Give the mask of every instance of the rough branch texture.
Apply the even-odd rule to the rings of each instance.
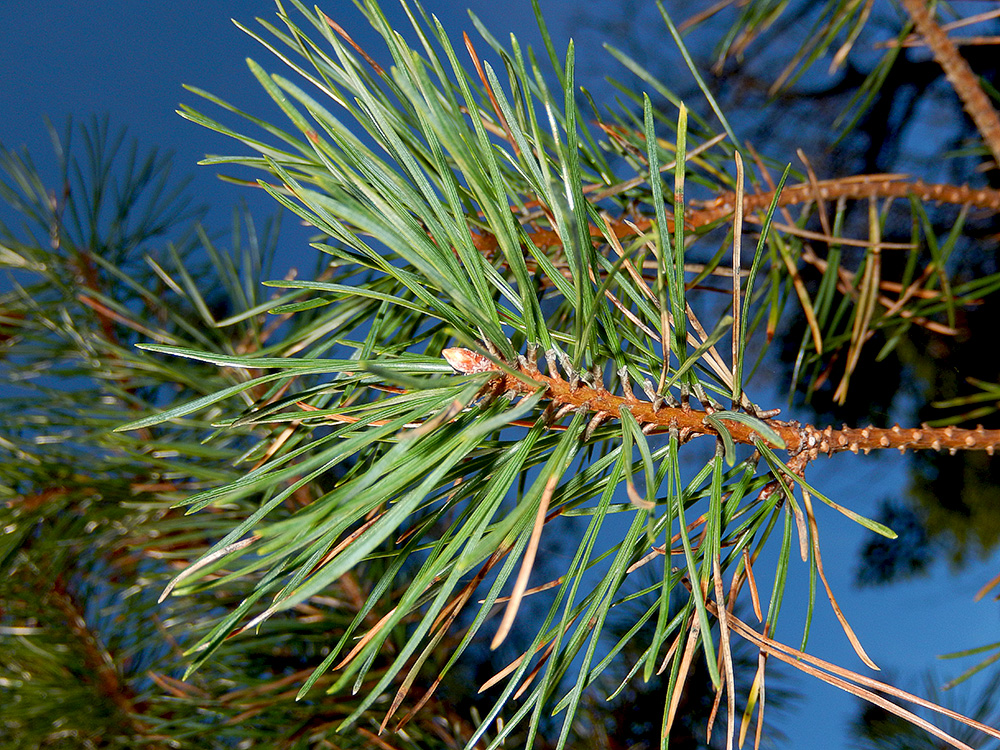
[[[903,180],[904,175],[886,174],[873,174],[826,180],[785,186],[778,200],[778,206],[797,205],[819,200],[882,198],[905,198],[912,195],[922,202],[936,202],[957,205],[965,205],[1000,213],[1000,190],[947,184]],[[727,192],[699,206],[688,209],[685,213],[685,224],[692,229],[706,226],[734,214],[736,193]],[[653,221],[646,219],[628,221],[608,219],[610,229],[620,240],[650,229]],[[748,214],[768,207],[773,198],[774,191],[745,195],[742,209]],[[557,231],[545,229],[536,229],[529,233],[536,247],[560,247],[562,243]],[[473,236],[474,246],[489,257],[500,247],[493,234],[475,232]],[[598,240],[603,236],[597,226],[590,226],[590,234]],[[668,214],[667,223],[668,231],[673,232],[673,219]]]
[[[941,29],[928,9],[925,0],[902,0],[902,4],[913,21],[917,31],[921,34],[932,51],[935,59],[941,66],[947,79],[961,99],[965,110],[975,124],[997,163],[1000,164],[1000,118],[967,62],[959,53],[957,48]]]
[[[592,386],[582,382],[569,382],[557,374],[544,375],[528,360],[514,368],[538,384],[533,385],[503,372],[485,356],[464,348],[449,348],[441,354],[457,372],[464,374],[495,372],[490,387],[503,392],[526,395],[544,386],[547,395],[559,409],[594,413],[596,423],[619,418],[622,409],[628,409],[645,431],[674,428],[678,429],[683,439],[704,435],[719,436],[719,431],[706,420],[712,412],[639,400],[632,394],[617,396],[606,390],[599,381]],[[772,429],[783,439],[790,454],[808,453],[809,458],[844,451],[867,453],[877,449],[955,451],[962,450],[983,450],[991,455],[1000,444],[1000,430],[987,430],[980,426],[973,429],[949,427],[938,428],[922,425],[918,428],[876,428],[871,426],[860,428],[820,428],[782,420],[762,419],[763,423]],[[753,445],[755,441],[764,439],[758,432],[745,424],[722,418],[734,442]]]

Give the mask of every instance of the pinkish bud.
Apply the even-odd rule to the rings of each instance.
[[[467,349],[455,347],[442,350],[442,355],[453,369],[462,374],[473,374],[499,370],[488,358]]]

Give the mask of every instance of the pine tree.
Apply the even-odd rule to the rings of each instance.
[[[236,213],[230,251],[197,223],[159,155],[143,156],[101,121],[54,138],[64,180],[44,186],[27,155],[4,150],[2,198],[24,217],[24,227],[0,227],[2,263],[12,271],[12,290],[0,298],[5,396],[0,608],[3,747],[564,747],[602,738],[602,695],[630,686],[660,700],[652,734],[682,744],[697,684],[711,685],[707,720],[716,746],[762,730],[768,662],[806,671],[962,748],[895,700],[936,708],[903,690],[818,660],[789,645],[778,626],[785,576],[796,552],[821,583],[859,657],[873,667],[825,581],[817,500],[891,541],[896,532],[809,483],[808,465],[840,451],[995,452],[1000,431],[971,423],[829,427],[786,420],[754,394],[757,365],[778,343],[793,349],[793,391],[845,406],[858,397],[861,368],[916,340],[961,338],[968,318],[991,303],[1000,275],[981,260],[1000,209],[1000,190],[871,173],[821,176],[782,153],[757,154],[729,121],[663,7],[664,29],[688,60],[703,100],[689,105],[626,54],[612,51],[655,97],[623,87],[619,106],[599,105],[576,85],[574,48],[559,52],[538,15],[548,59],[498,40],[473,19],[481,41],[456,45],[420,6],[406,6],[412,28],[393,30],[375,0],[361,6],[386,48],[365,51],[331,15],[279,1],[278,24],[241,27],[274,54],[284,74],[250,61],[251,73],[292,123],[287,131],[193,87],[220,115],[184,107],[184,117],[235,139],[251,154],[209,157],[206,164],[264,174],[250,181],[315,230],[316,268],[311,277],[270,280],[278,228]],[[1000,147],[994,88],[979,80],[923,1],[903,0],[898,40],[855,92],[846,128],[864,118],[914,31],[929,50],[981,139],[966,155],[995,179]],[[833,49],[842,63],[865,28],[871,3],[827,5],[773,90],[793,85],[810,64]],[[755,1],[740,9],[718,59],[738,59],[787,8]],[[992,418],[998,385],[953,398],[954,417]],[[753,568],[774,568],[775,590],[757,591]],[[562,539],[566,555],[544,560],[544,539]],[[985,723],[963,720],[975,730],[1000,739]]]

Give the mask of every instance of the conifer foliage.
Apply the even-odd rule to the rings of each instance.
[[[711,685],[706,745],[760,740],[771,664],[781,661],[854,694],[957,747],[967,746],[926,719],[937,712],[995,740],[1000,732],[873,678],[811,657],[803,635],[779,626],[786,573],[796,563],[817,577],[860,659],[875,668],[826,582],[820,540],[824,514],[837,511],[891,541],[895,532],[810,482],[809,466],[839,451],[995,451],[1000,432],[974,423],[835,427],[787,420],[760,398],[754,375],[772,345],[795,338],[793,390],[844,404],[859,394],[858,369],[915,336],[961,337],[965,317],[1000,289],[1000,273],[967,273],[963,258],[984,249],[976,228],[1000,212],[1000,190],[892,174],[817,175],[805,158],[741,140],[662,6],[663,38],[680,49],[702,94],[688,103],[621,51],[611,52],[643,86],[616,103],[598,103],[576,82],[574,45],[559,50],[538,15],[546,54],[499,41],[476,21],[459,42],[414,2],[405,5],[410,27],[393,29],[375,0],[358,6],[384,46],[362,49],[336,14],[281,0],[276,21],[241,28],[260,42],[267,62],[248,61],[251,73],[287,119],[274,124],[195,87],[204,102],[182,116],[234,139],[236,154],[205,159],[232,179],[258,186],[315,231],[316,271],[273,280],[277,228],[236,215],[230,251],[196,225],[157,155],[144,158],[101,122],[55,137],[65,180],[56,190],[42,184],[27,156],[4,151],[2,198],[23,215],[28,229],[1,227],[0,262],[12,271],[12,290],[0,299],[4,376],[17,386],[4,400],[0,618],[0,680],[10,696],[0,710],[0,741],[11,747],[429,747],[570,746],[601,735],[600,699],[658,677],[663,689],[654,734],[666,746],[696,675]],[[979,136],[972,154],[995,181],[1000,145],[995,90],[980,82],[923,0],[902,0],[901,36],[857,92],[856,108],[868,107],[912,31],[927,44]],[[865,26],[870,3],[830,3],[776,87],[793,85],[804,68],[833,48],[843,60]],[[738,11],[719,58],[739,57],[783,10],[752,1]],[[775,589],[757,590],[753,568],[768,567]],[[940,205],[954,212],[946,230],[934,218]]]

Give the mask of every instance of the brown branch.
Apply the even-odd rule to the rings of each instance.
[[[86,680],[93,683],[97,691],[115,706],[122,720],[137,737],[145,737],[149,748],[162,747],[157,738],[149,736],[150,727],[139,719],[145,706],[134,701],[135,696],[130,686],[121,679],[115,660],[96,632],[91,629],[85,620],[83,611],[71,594],[61,576],[57,576],[46,596],[54,608],[61,613],[69,631],[80,645],[80,652],[88,675]]]
[[[902,179],[903,175],[884,174],[880,175],[865,175],[784,186],[777,205],[782,206],[805,203],[815,200],[833,200],[841,198],[856,200],[871,198],[906,198],[912,195],[922,202],[936,202],[970,206],[1000,212],[1000,190],[988,188],[975,189],[965,185],[929,184],[921,180],[907,181]],[[731,193],[724,193],[711,202],[704,204],[702,208],[689,211],[685,218],[691,225],[704,226],[727,216],[733,212],[735,195]],[[747,195],[744,199],[744,211],[748,212],[767,208],[773,198],[773,191]]]
[[[1000,167],[1000,118],[967,62],[960,54],[956,46],[942,30],[929,10],[925,0],[901,0],[901,3],[912,20],[917,30],[923,37],[956,93],[962,101],[965,110],[973,121],[996,162]]]
[[[785,186],[777,202],[780,207],[817,201],[845,199],[906,198],[912,195],[922,202],[936,202],[970,206],[1000,212],[1000,190],[988,188],[974,189],[964,185],[928,184],[921,180],[905,181],[898,174],[872,174]],[[726,192],[697,208],[685,211],[685,225],[692,229],[703,227],[734,214],[735,194]],[[619,240],[640,235],[651,228],[652,220],[640,216],[630,219],[605,217],[610,233]],[[954,335],[956,330],[924,318],[915,316],[896,301],[881,295],[876,299],[889,313],[912,319],[913,323],[943,335]],[[486,231],[471,232],[473,245],[492,263],[499,249],[499,243],[494,235]],[[749,213],[769,207],[775,190],[747,195],[743,198],[743,209],[747,221],[760,222]],[[560,249],[563,242],[554,230],[537,228],[527,233],[532,244],[539,248]],[[775,224],[778,228],[824,241],[868,246],[870,242],[808,234],[801,229]],[[838,288],[845,294],[853,294],[853,275],[841,268],[838,273]],[[900,291],[900,285],[880,278],[877,286],[884,291]],[[805,261],[824,270],[825,262],[808,252],[802,257]],[[910,289],[908,295],[932,298],[941,294],[924,290]],[[552,259],[555,266],[568,276],[570,272],[564,261],[556,255]],[[588,228],[592,239],[600,241],[605,238],[600,229],[592,225]],[[897,249],[911,246],[882,242],[881,249]],[[529,256],[524,260],[530,272],[535,272],[537,265]],[[674,218],[667,215],[667,231],[674,232]],[[718,268],[717,273],[729,273]]]
[[[697,436],[720,436],[719,432],[707,419],[712,412],[638,400],[633,394],[617,396],[604,389],[599,382],[592,386],[579,382],[575,386],[558,375],[545,376],[530,362],[511,368],[523,377],[503,371],[487,358],[462,347],[443,350],[442,355],[456,371],[463,374],[496,373],[487,388],[516,395],[530,395],[542,387],[556,409],[594,413],[604,419],[618,419],[623,409],[628,409],[645,432],[676,428],[683,442]],[[1000,430],[987,430],[979,426],[973,429],[949,427],[935,428],[925,424],[917,428],[876,428],[871,426],[860,428],[821,428],[773,419],[761,419],[763,423],[780,436],[791,456],[804,452],[811,459],[819,455],[847,451],[855,453],[881,449],[948,451],[953,454],[959,450],[982,450],[991,455],[1000,445]],[[723,419],[733,442],[751,445],[768,440],[758,431],[742,423]]]
[[[928,184],[921,180],[907,181],[897,174],[874,174],[803,183],[784,187],[778,201],[780,207],[820,200],[884,198],[906,198],[912,195],[922,202],[935,202],[971,206],[1000,213],[1000,190],[989,188],[972,188],[966,185]],[[703,227],[730,216],[735,211],[735,193],[726,192],[711,201],[703,203],[700,208],[691,208],[685,214],[685,226],[694,229]],[[646,218],[628,220],[607,218],[609,229],[620,240],[649,231],[653,220]],[[528,233],[534,246],[558,248],[563,245],[557,232],[547,229],[537,229]],[[743,210],[745,214],[767,208],[773,199],[774,191],[744,195]],[[472,234],[474,246],[489,257],[499,248],[498,242],[492,234],[486,231]],[[600,239],[604,236],[597,227],[591,225],[590,233],[593,238]],[[674,218],[667,215],[667,231],[674,232]]]

